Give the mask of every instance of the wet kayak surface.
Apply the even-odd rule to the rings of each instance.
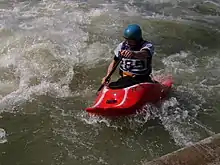
[[[80,164],[127,164],[139,164],[143,161],[150,160],[198,141],[220,131],[219,125],[220,111],[220,85],[220,51],[219,47],[220,39],[220,6],[219,1],[185,0],[181,1],[171,0],[119,1],[89,0],[65,1],[51,0],[11,1],[1,0],[0,5],[0,103],[0,164],[8,165],[15,164],[29,165],[38,164],[46,165],[51,164],[61,164],[65,165]],[[113,51],[117,44],[121,42],[123,29],[129,23],[139,23],[143,28],[143,37],[155,44],[155,54],[153,58],[153,76],[161,76],[171,73],[175,82],[169,99],[165,101],[161,107],[146,105],[145,109],[150,109],[156,120],[149,120],[148,114],[112,120],[101,117],[90,117],[84,109],[93,103],[102,78],[106,74],[107,68],[113,57]],[[111,80],[116,80],[118,74],[114,74]]]

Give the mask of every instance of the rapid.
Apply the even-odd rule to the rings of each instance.
[[[149,160],[173,151],[181,147],[189,145],[220,131],[220,45],[220,0],[205,1],[199,0],[122,0],[118,1],[88,0],[0,0],[0,142],[0,164],[9,165],[15,164],[28,165],[40,164],[44,165],[55,164],[69,165],[76,164],[88,165],[107,164],[114,165],[118,164],[123,165],[140,164],[144,161]],[[155,43],[155,54],[153,58],[153,76],[173,75],[174,81],[174,86],[168,100],[164,101],[160,107],[149,105],[144,106],[146,113],[124,118],[112,120],[106,118],[89,116],[83,109],[92,104],[96,96],[96,92],[100,85],[102,77],[105,76],[108,65],[113,57],[113,51],[122,38],[122,29],[130,23],[139,23],[143,29],[144,38]],[[114,74],[113,81],[118,77]],[[150,110],[153,116],[148,115]]]

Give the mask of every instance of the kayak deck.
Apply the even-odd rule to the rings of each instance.
[[[146,82],[138,84],[133,85],[125,88],[119,89],[111,89],[107,86],[104,87],[99,93],[97,97],[93,106],[86,108],[86,111],[91,114],[99,115],[104,116],[123,116],[133,114],[139,109],[143,106],[148,103],[156,103],[161,100],[165,98],[167,95],[172,86],[173,82],[171,79],[166,79],[168,80],[165,80],[160,83],[152,83]]]

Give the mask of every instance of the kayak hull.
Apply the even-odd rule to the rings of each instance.
[[[168,78],[160,82],[154,83],[152,83],[146,82],[138,84],[133,85],[125,88],[119,89],[111,89],[107,86],[104,87],[99,93],[97,97],[93,106],[86,108],[86,111],[91,114],[95,115],[106,116],[124,116],[134,114],[142,108],[145,104],[150,103],[155,104],[165,98],[168,94],[173,84],[172,78]]]

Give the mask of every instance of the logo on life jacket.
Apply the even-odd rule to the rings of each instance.
[[[129,76],[133,76],[139,74],[137,75],[144,73],[147,69],[146,64],[146,60],[134,59],[129,59],[123,58],[121,63],[120,68],[123,72],[123,75]]]
[[[150,73],[151,68],[150,63],[151,65],[151,59],[142,59],[126,58],[122,58],[122,60],[120,66],[120,70],[122,71],[123,75],[129,76],[140,75],[148,74],[149,71]],[[153,45],[143,40],[137,47],[133,48],[132,48],[125,42],[123,42],[121,49],[122,50],[127,50],[138,51],[142,48],[144,44],[149,44],[147,45],[151,46]]]

